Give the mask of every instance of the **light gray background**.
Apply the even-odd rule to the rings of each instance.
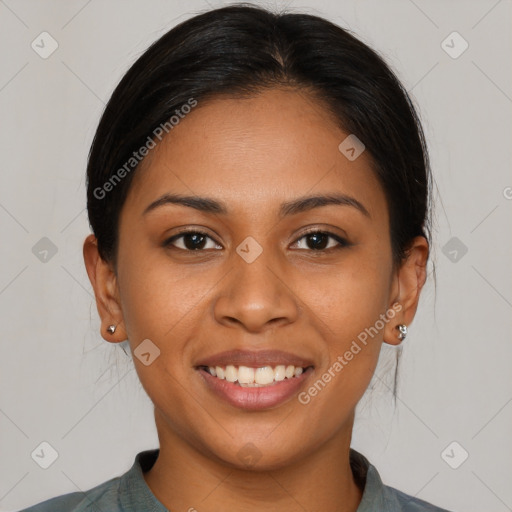
[[[60,494],[89,488],[126,471],[138,451],[158,446],[151,404],[139,384],[131,360],[116,346],[103,341],[99,334],[99,321],[82,258],[82,242],[89,232],[85,208],[85,170],[87,153],[103,107],[121,76],[148,45],[173,26],[201,9],[224,4],[214,1],[43,1],[0,0],[0,38],[2,58],[0,73],[1,145],[0,200],[1,256],[0,285],[1,336],[0,383],[0,510],[12,511]],[[377,466],[386,484],[458,512],[512,511],[512,452],[511,313],[512,209],[511,142],[511,43],[512,7],[510,1],[326,0],[276,4],[325,16],[351,30],[385,56],[414,97],[425,125],[437,187],[434,255],[437,272],[437,289],[429,279],[403,352],[396,410],[388,388],[392,354],[384,353],[375,388],[359,409],[353,444]],[[60,46],[48,59],[41,58],[30,46],[43,30],[49,32]],[[51,444],[58,453],[58,459],[45,471],[30,456],[43,440]],[[455,30],[469,43],[469,48],[455,60],[443,50],[442,41]],[[31,250],[42,237],[49,237],[58,252],[44,263]],[[446,464],[460,462],[463,448],[470,456],[457,470]],[[462,446],[448,451],[448,459],[440,454],[455,440]],[[455,236],[467,247],[466,255],[453,245]],[[461,41],[447,42],[457,50]]]

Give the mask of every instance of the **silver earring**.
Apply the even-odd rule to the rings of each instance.
[[[116,325],[110,325],[109,327],[108,325],[107,331],[112,334],[115,333],[116,327]]]
[[[407,326],[404,324],[399,324],[397,327],[399,331],[398,337],[400,340],[404,340],[406,338],[407,334]]]

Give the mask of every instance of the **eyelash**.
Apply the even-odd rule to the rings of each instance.
[[[326,235],[330,238],[334,239],[338,244],[337,246],[319,250],[311,249],[299,249],[302,250],[307,250],[316,253],[324,253],[345,248],[351,245],[347,240],[331,232],[317,229],[312,229],[302,234],[294,243],[294,244],[306,237],[311,235],[318,234]],[[204,251],[206,249],[196,249],[192,250],[179,248],[172,245],[177,239],[182,238],[186,235],[197,234],[209,238],[219,245],[208,233],[200,230],[184,230],[178,234],[174,235],[161,244],[165,247],[191,253]]]

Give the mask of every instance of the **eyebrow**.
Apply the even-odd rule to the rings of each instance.
[[[370,219],[371,216],[363,204],[355,198],[345,194],[329,194],[327,195],[313,195],[305,196],[286,202],[282,203],[279,212],[279,217],[281,218],[311,210],[320,207],[330,205],[336,205],[349,206],[354,208]],[[203,212],[224,215],[228,215],[228,209],[225,203],[219,201],[208,197],[189,196],[171,193],[167,193],[151,203],[145,209],[142,216],[164,205],[173,204],[189,207]]]

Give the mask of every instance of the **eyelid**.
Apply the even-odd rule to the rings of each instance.
[[[334,233],[326,228],[322,228],[317,226],[308,228],[299,235],[292,243],[293,246],[308,235],[317,233],[325,235],[329,238],[334,239],[337,243],[336,247],[331,247],[327,249],[321,249],[317,250],[311,249],[301,249],[301,251],[309,251],[315,253],[320,253],[351,246],[352,245],[345,236]],[[172,245],[173,242],[183,236],[189,234],[199,234],[208,238],[216,244],[221,246],[221,244],[203,228],[199,228],[185,227],[164,241],[162,245],[165,247],[171,247],[180,251],[193,253],[196,252],[204,252],[206,249],[191,250],[178,248]]]
[[[179,248],[172,245],[173,242],[187,234],[198,234],[206,237],[213,241],[217,245],[221,245],[211,234],[202,228],[185,227],[181,229],[176,233],[169,237],[164,240],[162,244],[163,247],[170,247],[178,250],[184,252],[191,252],[189,253],[198,252],[202,252],[205,250],[203,249],[195,251],[184,249]]]
[[[337,246],[326,249],[317,250],[307,249],[311,252],[316,253],[328,252],[332,250],[339,249],[344,247],[348,247],[352,245],[346,236],[340,235],[331,231],[327,228],[316,227],[312,227],[307,229],[300,234],[293,243],[294,245],[308,235],[319,233],[325,235],[329,238],[336,240]]]

